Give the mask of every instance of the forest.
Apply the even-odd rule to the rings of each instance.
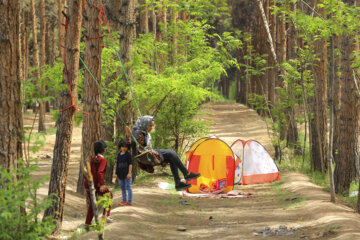
[[[61,234],[64,217],[67,213],[65,202],[69,186],[86,203],[86,192],[83,175],[89,176],[89,162],[93,155],[93,143],[103,139],[108,146],[105,182],[113,187],[115,180],[116,154],[120,151],[118,144],[127,134],[139,117],[150,115],[156,118],[156,127],[152,135],[153,145],[161,149],[173,149],[184,160],[184,153],[195,140],[209,135],[213,122],[204,120],[204,106],[232,103],[254,111],[266,125],[262,130],[269,140],[272,156],[282,172],[300,172],[309,176],[312,181],[319,181],[325,191],[329,192],[329,202],[343,202],[360,214],[359,178],[360,174],[359,146],[360,82],[360,0],[0,0],[0,194],[0,239],[45,239]],[[46,146],[51,148],[48,173],[42,175],[39,153]],[[131,174],[135,186],[143,180],[144,172],[135,163]],[[76,166],[76,181],[67,182],[72,165]],[[102,239],[104,232],[104,223],[96,223],[94,228]],[[74,140],[77,136],[80,140],[78,155],[74,157]],[[43,196],[38,189],[45,184],[48,192]],[[104,204],[112,202],[108,196],[97,203]],[[47,138],[54,134],[54,144],[50,146]],[[79,128],[81,132],[76,136],[74,128]],[[128,239],[147,239],[133,236]],[[225,119],[235,123],[238,119]],[[169,168],[161,171],[170,172]]]

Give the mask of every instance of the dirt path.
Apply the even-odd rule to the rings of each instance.
[[[133,185],[134,199],[134,205],[130,207],[116,207],[121,195],[119,191],[115,192],[114,207],[112,213],[115,222],[107,225],[106,239],[275,239],[360,239],[360,216],[351,209],[339,204],[333,204],[329,202],[330,196],[319,187],[309,182],[306,176],[296,173],[282,174],[283,180],[274,184],[265,184],[235,187],[244,192],[253,194],[254,198],[211,199],[189,198],[181,197],[173,190],[162,190],[156,184],[167,179],[153,174],[153,181],[145,183],[138,183]],[[238,138],[247,139],[254,139],[260,142],[272,153],[271,143],[268,137],[265,124],[254,111],[249,109],[242,105],[230,103],[208,105],[206,119],[214,121],[211,128],[211,135],[216,135],[230,144]],[[77,176],[81,137],[81,128],[77,127],[74,130],[72,157],[70,165],[66,201],[65,217],[63,225],[64,230],[74,229],[84,221],[85,207],[85,199],[75,193]],[[40,159],[41,175],[50,175],[51,159]],[[48,136],[46,146],[37,154],[51,153],[55,136]],[[96,233],[90,232],[80,237],[80,239],[96,239]],[[286,233],[292,235],[280,236],[262,236],[276,233],[275,228],[282,234]],[[47,184],[40,189],[43,194],[47,194]],[[187,231],[178,231],[178,227],[182,227]]]

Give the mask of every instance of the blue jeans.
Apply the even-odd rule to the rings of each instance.
[[[132,203],[132,178],[128,179],[127,178],[123,179],[119,179],[119,183],[122,191],[122,200],[123,202],[127,202]],[[126,199],[128,194],[128,202]]]

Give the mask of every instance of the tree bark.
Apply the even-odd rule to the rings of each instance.
[[[65,39],[64,36],[65,29],[64,26],[64,19],[65,19],[62,13],[63,9],[63,0],[59,0],[57,1],[58,13],[58,53],[59,53],[58,57],[63,58],[64,56]]]
[[[177,25],[179,16],[177,6],[176,8],[178,0],[172,0],[174,4],[175,5],[171,7],[171,23],[173,34],[172,34],[171,53],[170,60],[172,65],[176,66],[178,61],[177,61],[176,57],[178,52],[178,48],[177,44],[178,40],[178,36]]]
[[[286,116],[286,133],[287,145],[294,149],[295,149],[295,154],[299,154],[302,148],[299,148],[298,141],[299,140],[298,133],[297,125],[295,121],[295,111],[293,105],[287,109]],[[296,60],[297,56],[296,48],[297,46],[297,38],[296,29],[294,23],[290,22],[289,25],[287,40],[287,60]],[[293,102],[295,98],[294,88],[291,83],[287,88],[291,100],[289,101]],[[291,3],[291,11],[295,13],[296,11],[296,3]]]
[[[54,18],[52,18],[49,27],[49,38],[51,39],[51,43],[49,48],[50,55],[48,63],[52,66],[54,65],[56,57],[55,56],[55,23],[56,19]]]
[[[338,152],[340,144],[339,140],[340,134],[340,118],[341,96],[341,92],[340,75],[336,73],[341,72],[340,66],[341,68],[341,56],[342,55],[338,54],[334,56],[335,58],[335,70],[336,74],[334,76],[334,94],[333,98],[334,104],[334,127],[333,148],[333,155],[335,164],[338,164]],[[341,51],[341,41],[339,36],[334,36],[334,48],[339,51],[335,51],[337,52]]]
[[[160,42],[164,40],[164,36],[166,36],[167,28],[167,9],[166,4],[163,0],[159,0],[160,4],[161,5],[157,8],[156,23],[156,41]],[[157,50],[156,55],[157,61],[156,68],[158,73],[162,73],[164,70],[164,66],[166,66],[167,60],[167,56],[162,52]]]
[[[330,107],[329,128],[329,146],[327,154],[328,154],[328,165],[330,185],[331,202],[335,202],[336,200],[334,181],[333,173],[332,169],[333,155],[332,147],[333,139],[333,134],[334,112],[333,96],[334,86],[335,67],[334,52],[334,41],[332,36],[330,39],[330,67],[329,88],[329,103]]]
[[[27,10],[25,13],[25,19],[24,23],[25,27],[24,30],[23,47],[23,82],[27,81],[28,80],[29,60],[29,47],[30,29],[29,30],[30,22],[30,12]],[[24,114],[27,110],[27,107],[24,103],[23,108],[23,112]],[[25,99],[25,93],[23,93],[22,98]]]
[[[270,31],[268,22],[264,8],[261,0],[256,0],[256,1],[258,5],[259,14],[262,20],[264,28],[265,28],[266,35],[268,43],[270,46],[270,48],[271,54],[275,63],[277,64],[277,58],[273,42],[273,39]]]
[[[355,50],[358,58],[359,56],[360,58],[359,54],[360,56],[360,39],[358,35],[356,38],[356,43]],[[357,212],[360,213],[360,194],[358,194],[357,208]],[[356,7],[360,7],[360,0],[355,0],[355,3]],[[359,76],[360,72],[358,68],[357,71],[357,76]],[[359,171],[359,169],[357,169],[357,174],[360,174]],[[358,161],[358,165],[359,163],[360,165],[359,160],[356,160]],[[357,78],[358,82],[360,79],[358,78]],[[360,186],[359,184],[359,188],[358,190],[360,190]],[[359,92],[358,94],[360,94]],[[358,181],[360,181],[359,179]],[[359,192],[360,192],[360,191],[357,191]]]
[[[328,116],[327,107],[327,89],[328,77],[327,42],[326,38],[322,38],[315,41],[314,45],[315,49],[315,53],[319,61],[315,61],[313,69],[314,79],[314,98],[313,109],[314,117],[311,122],[312,140],[312,154],[311,159],[312,169],[319,171],[321,171],[324,175],[327,170],[328,163],[327,154],[327,142],[327,114]],[[323,8],[319,8],[315,7],[316,11],[323,17],[326,18],[326,10]],[[314,1],[314,6],[317,6],[317,0]]]
[[[339,142],[340,142],[338,154],[338,161],[335,167],[334,177],[335,185],[335,189],[337,193],[348,193],[351,183],[354,178],[354,170],[356,166],[355,162],[359,156],[358,152],[359,108],[359,99],[353,75],[353,68],[351,67],[352,61],[351,55],[355,49],[355,43],[352,36],[346,33],[343,33],[341,39],[341,52],[342,56],[341,71],[342,73],[340,78],[341,84],[341,97],[340,120],[340,131]],[[348,4],[349,6],[353,6],[355,0],[344,0],[343,2]]]
[[[278,26],[277,45],[277,54],[279,62],[279,64],[284,63],[282,62],[286,61],[286,54],[287,44],[286,29],[285,16],[284,12],[281,12],[278,16]],[[283,86],[283,82],[282,78],[279,77],[276,85],[279,86]],[[281,68],[281,75],[283,75],[284,77],[285,72],[284,68]]]
[[[80,0],[74,0],[70,2],[68,26],[68,30],[66,36],[66,43],[65,70],[63,76],[63,81],[70,83],[70,89],[69,89],[64,90],[60,93],[59,106],[63,111],[60,111],[57,126],[56,140],[54,148],[54,155],[49,186],[49,195],[53,193],[54,202],[44,213],[44,218],[50,216],[54,219],[56,226],[54,233],[58,233],[61,227],[63,218],[68,167],[69,165],[73,125],[73,116],[75,112],[75,108],[73,107],[67,108],[73,104],[76,106],[78,101],[77,94],[73,94],[71,97],[70,91],[76,93],[77,91],[78,72],[79,68],[80,47],[81,25],[81,19],[82,5]]]
[[[88,162],[94,155],[93,145],[95,141],[100,140],[101,136],[101,93],[99,88],[89,72],[85,71],[84,76],[84,93],[83,97],[84,107],[84,112],[89,114],[83,114],[82,149],[83,161]],[[101,23],[98,18],[99,10],[91,4],[101,6],[101,0],[95,0],[93,1],[86,1],[87,3],[84,13],[84,23],[86,31],[86,35],[88,38],[85,43],[85,63],[96,80],[101,86],[101,67],[102,37],[102,32]],[[79,181],[83,180],[81,175]]]
[[[31,8],[32,22],[32,26],[33,44],[33,66],[36,68],[34,72],[34,75],[37,80],[37,84],[39,84],[40,80],[40,70],[39,53],[37,37],[37,22],[36,15],[35,0],[31,0]],[[33,109],[36,111],[36,108]]]
[[[17,167],[17,162],[22,156],[22,147],[23,127],[21,103],[21,80],[19,76],[19,14],[20,8],[18,0],[4,1],[0,6],[0,88],[0,94],[2,103],[0,105],[0,110],[2,114],[0,114],[0,166],[11,170]]]
[[[145,34],[149,33],[149,17],[148,6],[146,2],[146,0],[139,0],[140,8],[140,19],[139,30],[140,34]]]
[[[44,71],[42,69],[46,64],[46,51],[45,42],[46,30],[46,26],[45,19],[46,21],[45,14],[45,0],[40,0],[40,34],[41,38],[40,43],[41,48],[40,49],[40,57],[41,55],[40,62],[40,71]],[[46,106],[46,102],[42,99],[42,100],[39,101],[39,120],[38,131],[41,132],[46,132],[45,119]],[[41,80],[38,84],[40,89],[40,92],[43,99],[45,97],[45,85]]]
[[[276,62],[274,60],[273,56],[271,56],[271,52],[268,57],[268,65],[273,68],[268,70],[268,100],[271,104],[270,109],[275,103],[275,88],[277,80]],[[277,58],[276,51],[276,21],[276,15],[274,14],[275,0],[273,3],[272,1],[270,6],[273,10],[269,9],[269,17],[270,31],[273,44],[273,50],[269,50],[271,51],[269,52],[274,51],[274,54]]]
[[[125,36],[119,40],[120,47],[120,51],[121,61],[125,64],[131,60],[132,56],[132,52],[131,52],[133,45],[134,40],[136,37],[136,28],[135,21],[136,23],[135,6],[135,0],[129,0],[127,6],[121,9],[120,13],[120,17],[122,21],[126,23],[121,26],[120,30],[120,34]],[[116,141],[120,140],[120,136],[125,136],[124,127],[124,123],[119,119],[121,118],[127,123],[131,123],[133,119],[133,116],[131,104],[127,104],[118,109],[118,115],[116,118]],[[138,165],[134,164],[133,169],[133,180],[135,180],[137,172],[137,166]],[[130,99],[131,97],[129,94],[125,92],[121,94],[126,99]],[[126,69],[127,76],[131,76],[131,69]],[[123,80],[127,81],[124,75]]]

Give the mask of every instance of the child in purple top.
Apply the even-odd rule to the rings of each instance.
[[[117,156],[116,169],[116,180],[118,181],[122,191],[122,202],[117,205],[132,205],[132,170],[133,162],[131,156],[131,155],[128,151],[129,147],[125,140],[121,140],[119,144],[120,152]]]

